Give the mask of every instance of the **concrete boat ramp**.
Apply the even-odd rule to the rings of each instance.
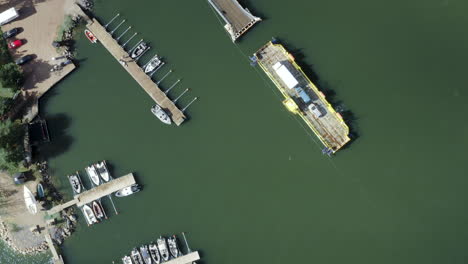
[[[135,180],[134,175],[131,173],[126,175],[110,181],[110,182],[100,185],[90,190],[84,192],[75,196],[73,200],[60,205],[54,207],[47,211],[48,214],[51,215],[55,214],[71,206],[76,205],[80,207],[86,204],[118,191],[119,190],[132,185],[136,183]]]

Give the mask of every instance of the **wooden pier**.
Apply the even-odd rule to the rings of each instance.
[[[47,215],[52,215],[57,213],[71,206],[76,205],[80,207],[95,200],[99,199],[103,197],[111,194],[119,190],[132,185],[136,183],[134,177],[134,176],[131,172],[130,174],[114,179],[107,183],[102,184],[90,190],[84,192],[75,196],[73,200],[60,205],[54,207],[47,211]]]
[[[200,258],[198,251],[194,251],[187,254],[163,263],[168,264],[190,264],[201,259]]]
[[[159,105],[170,115],[173,122],[179,126],[184,121],[186,117],[182,111],[172,102],[164,92],[143,70],[134,60],[130,59],[129,55],[104,27],[95,18],[86,20],[88,21],[87,27],[97,38],[102,45],[109,51],[116,60],[123,61],[122,65],[127,71],[148,94],[155,102]],[[148,112],[150,111],[148,107]]]
[[[226,23],[225,28],[230,35],[233,42],[243,34],[255,24],[261,20],[261,18],[252,15],[248,9],[244,9],[238,2],[237,0],[208,0],[208,1],[216,11],[223,19]]]

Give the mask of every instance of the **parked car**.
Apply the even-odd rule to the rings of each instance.
[[[27,55],[20,58],[21,59],[16,60],[16,64],[18,65],[22,65],[34,59],[34,56],[32,55]]]
[[[23,45],[23,41],[21,40],[15,40],[11,42],[8,45],[10,49],[15,49]]]
[[[19,32],[20,34],[20,28],[14,28],[8,31],[3,33],[3,38],[6,39],[16,36]]]

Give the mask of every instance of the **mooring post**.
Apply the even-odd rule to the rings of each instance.
[[[110,20],[104,27],[105,28],[107,28],[120,14],[119,12],[115,17]]]
[[[154,74],[155,73],[163,66],[165,65],[165,62],[161,62],[161,64],[148,76],[152,77]]]
[[[166,94],[180,82],[180,79],[178,79],[174,84],[165,91],[165,95]]]
[[[142,42],[143,42],[143,39],[141,39],[133,48],[129,50],[129,54],[130,53]]]
[[[196,97],[190,102],[189,103],[189,104],[184,107],[181,111],[183,112],[194,102],[199,98],[197,97]]]
[[[182,97],[185,93],[189,91],[189,88],[185,89],[174,101],[173,99],[173,103],[176,103],[178,99]]]
[[[122,46],[124,48],[129,41],[139,33],[135,32]]]
[[[130,26],[115,40],[119,41],[122,36],[132,28],[132,26]]]
[[[172,69],[170,70],[158,81],[157,82],[156,84],[158,85],[171,73],[172,73],[173,70]]]
[[[125,18],[115,29],[110,32],[111,36],[125,21],[126,21]]]

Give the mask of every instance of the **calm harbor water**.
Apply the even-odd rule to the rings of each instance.
[[[142,62],[156,52],[164,57],[167,63],[155,78],[160,77],[171,68],[175,70],[161,85],[167,89],[178,77],[184,80],[170,93],[173,99],[186,87],[192,90],[179,101],[184,105],[195,96],[201,98],[188,109],[190,120],[179,127],[162,125],[149,111],[153,102],[101,45],[91,45],[81,34],[78,43],[80,68],[51,91],[42,102],[41,112],[48,120],[53,143],[42,150],[48,155],[53,172],[60,180],[63,192],[72,195],[65,176],[95,161],[105,159],[111,163],[114,176],[134,172],[144,188],[141,193],[124,199],[114,199],[120,215],[112,213],[109,221],[88,228],[83,224],[63,248],[66,264],[91,263],[112,263],[138,245],[154,240],[161,234],[187,232],[190,246],[201,251],[204,263],[393,263],[465,263],[468,256],[465,246],[468,241],[467,176],[466,148],[468,140],[466,75],[463,71],[468,58],[467,3],[462,1],[369,1],[352,2],[341,0],[326,1],[272,0],[244,1],[252,12],[265,18],[236,44],[232,43],[206,0],[141,1],[96,1],[95,13],[103,23],[119,12],[127,21],[116,33],[122,32],[131,24],[140,37],[150,41],[152,48]],[[314,80],[338,105],[353,112],[357,139],[349,147],[330,159],[321,154],[321,145],[299,120],[283,108],[280,94],[259,68],[249,66],[248,56],[275,35],[293,50],[302,67],[315,74]]]

